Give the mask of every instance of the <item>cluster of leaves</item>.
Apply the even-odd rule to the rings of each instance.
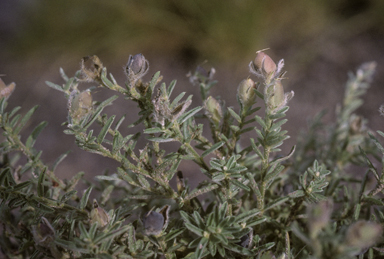
[[[50,87],[62,92],[68,100],[68,117],[64,134],[73,135],[76,143],[81,149],[115,160],[119,165],[113,173],[97,176],[95,181],[83,192],[75,188],[85,173],[80,172],[71,179],[61,180],[54,173],[67,154],[62,154],[51,167],[40,160],[41,152],[33,148],[37,138],[47,124],[43,122],[38,124],[24,143],[19,134],[35,111],[36,106],[23,116],[19,114],[20,106],[6,112],[9,89],[1,84],[1,93],[6,93],[0,101],[0,124],[4,138],[0,146],[2,157],[0,176],[0,192],[1,252],[10,258],[282,258],[350,258],[354,256],[373,258],[384,252],[380,238],[384,221],[383,202],[380,196],[384,188],[384,172],[380,173],[371,159],[379,159],[384,169],[384,149],[380,142],[366,127],[364,119],[353,113],[362,103],[359,98],[367,89],[374,70],[374,63],[364,64],[356,74],[351,74],[343,104],[337,109],[337,121],[329,126],[321,124],[321,114],[317,116],[306,134],[286,156],[281,155],[280,147],[289,136],[282,127],[286,122],[287,103],[293,97],[293,93],[285,93],[282,82],[284,61],[276,63],[266,54],[258,52],[255,61],[250,63],[250,70],[258,79],[258,83],[248,78],[239,83],[237,97],[240,108],[226,107],[219,99],[210,96],[209,90],[218,82],[213,80],[214,68],[209,71],[199,68],[190,76],[191,82],[200,88],[204,105],[191,108],[192,95],[183,100],[185,92],[171,98],[176,81],[169,84],[161,83],[160,72],[155,73],[149,82],[142,81],[149,68],[148,62],[141,53],[130,57],[125,69],[127,80],[125,86],[120,86],[96,56],[84,58],[80,70],[70,79],[61,69],[64,85],[47,82]],[[100,102],[93,101],[92,92],[98,87],[107,88],[138,104],[139,119],[127,127],[134,128],[141,124],[145,129],[126,135],[120,130],[125,120],[102,112],[117,99],[118,94]],[[195,189],[191,190],[179,169],[180,163],[186,160],[196,163],[208,180],[201,181]],[[350,172],[351,163],[367,168],[364,178]],[[196,116],[208,120],[210,135],[203,131],[203,124],[196,124]],[[142,135],[147,140],[144,148],[138,151],[134,148]],[[93,82],[97,86],[81,91],[78,87],[83,82]],[[178,143],[178,150],[171,152],[164,148],[167,142]],[[243,134],[253,132],[256,138],[244,139]],[[256,106],[258,99],[264,105],[264,113],[260,114],[260,106]],[[170,181],[176,177],[177,189],[171,186]],[[371,173],[376,183],[374,187],[369,184]],[[94,127],[96,123],[101,126],[97,133]],[[19,158],[27,158],[24,164]]]

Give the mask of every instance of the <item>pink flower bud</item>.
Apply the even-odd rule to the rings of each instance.
[[[274,61],[266,54],[263,52],[258,52],[255,58],[254,63],[255,67],[261,71],[263,71],[263,70],[268,74],[274,73],[276,69],[276,65]]]

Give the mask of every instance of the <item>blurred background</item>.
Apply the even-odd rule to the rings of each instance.
[[[10,107],[21,106],[24,113],[39,103],[40,108],[24,134],[24,139],[41,120],[50,122],[35,147],[43,150],[43,160],[51,165],[57,157],[68,150],[72,151],[58,169],[59,177],[68,178],[79,171],[85,171],[88,180],[95,174],[102,174],[104,168],[109,168],[112,174],[116,165],[108,159],[79,150],[75,145],[73,137],[63,134],[65,127],[60,124],[66,120],[67,113],[66,100],[62,94],[48,87],[45,81],[63,84],[58,71],[61,66],[70,77],[79,69],[81,57],[96,54],[122,86],[125,79],[122,68],[131,54],[141,53],[150,61],[150,73],[145,77],[148,81],[157,70],[161,71],[167,84],[174,79],[178,80],[176,93],[184,91],[194,94],[194,106],[200,105],[201,99],[196,88],[189,83],[186,74],[200,64],[206,68],[215,67],[218,84],[210,93],[214,96],[220,95],[227,105],[237,107],[235,95],[238,83],[249,76],[248,63],[254,59],[256,50],[270,48],[267,52],[276,62],[284,57],[287,72],[284,83],[285,91],[295,91],[295,96],[289,105],[287,129],[292,138],[285,144],[287,151],[294,144],[299,131],[306,128],[306,120],[325,108],[329,111],[324,120],[333,120],[335,104],[341,101],[348,71],[354,71],[361,63],[374,60],[378,63],[377,72],[370,91],[364,98],[366,102],[358,113],[369,118],[369,126],[375,130],[383,130],[384,118],[379,116],[378,109],[384,100],[384,0],[277,0],[273,1],[251,0],[107,0],[0,0],[0,73],[5,84],[16,82],[17,88],[9,101]],[[120,97],[117,110],[106,109],[109,113],[127,114],[126,125],[135,120],[136,107]],[[112,94],[101,90],[94,94],[96,99],[101,101]],[[180,168],[193,174],[195,168],[182,164]]]

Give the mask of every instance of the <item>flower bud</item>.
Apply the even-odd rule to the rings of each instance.
[[[216,127],[218,127],[222,118],[222,111],[221,107],[219,103],[216,99],[211,96],[209,96],[204,103],[204,109],[205,107],[207,117],[214,123]]]
[[[93,203],[93,207],[94,207],[91,211],[90,216],[90,220],[91,224],[97,223],[99,228],[104,228],[109,222],[110,221],[109,216],[105,210],[99,206],[96,200],[94,200]]]
[[[351,246],[362,249],[369,247],[376,243],[382,234],[382,229],[381,225],[376,223],[362,220],[361,220],[352,224],[348,229],[346,235],[346,243]]]
[[[0,99],[4,97],[4,98],[8,99],[14,90],[16,85],[14,84],[16,83],[12,83],[7,86],[5,84],[1,78],[0,79]]]
[[[36,226],[32,226],[32,231],[33,237],[36,243],[44,247],[49,247],[52,242],[53,242],[55,234],[55,230],[54,229],[49,222],[45,217],[42,217],[40,223]]]
[[[245,79],[240,83],[238,87],[238,91],[237,95],[240,102],[244,109],[245,108],[246,109],[252,106],[255,102],[256,98],[256,94],[254,90],[256,87],[256,85],[254,81],[250,79]]]
[[[135,81],[142,77],[148,72],[149,68],[149,63],[141,53],[139,54],[133,55],[135,56],[130,55],[127,63],[125,67],[125,72],[127,76],[129,81]]]
[[[280,80],[276,80],[275,83],[273,92],[273,96],[271,98],[271,104],[273,107],[277,107],[284,102],[285,102],[285,95],[283,86]]]
[[[275,72],[276,68],[276,64],[275,63],[268,55],[263,52],[258,52],[255,58],[254,63],[255,67],[261,71],[265,71],[267,75],[268,75]]]
[[[76,90],[73,90],[68,100],[68,104],[69,114],[72,119],[76,122],[78,122],[91,112],[93,106],[92,105],[92,97],[89,90],[84,91],[80,93]]]

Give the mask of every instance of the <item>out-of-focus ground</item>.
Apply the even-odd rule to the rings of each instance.
[[[73,137],[63,134],[65,127],[60,124],[66,120],[67,113],[66,100],[62,94],[48,87],[44,81],[62,83],[59,73],[60,66],[71,77],[79,67],[80,59],[84,56],[96,54],[121,85],[125,79],[122,69],[130,54],[143,53],[150,63],[150,72],[146,77],[147,81],[156,71],[161,70],[167,85],[174,79],[178,80],[174,96],[183,91],[194,94],[194,105],[200,105],[200,96],[196,88],[189,83],[186,74],[198,65],[208,68],[215,67],[217,72],[215,77],[220,83],[210,92],[214,96],[220,95],[227,105],[237,107],[235,95],[238,83],[249,76],[248,63],[253,59],[257,50],[269,48],[268,53],[274,60],[285,59],[288,80],[283,81],[286,91],[295,91],[295,97],[289,104],[287,128],[292,138],[284,145],[284,151],[288,151],[295,142],[297,135],[301,129],[305,130],[307,120],[323,109],[330,111],[324,120],[333,120],[335,104],[341,101],[348,71],[354,71],[361,63],[373,60],[377,61],[377,73],[368,94],[364,97],[365,103],[358,113],[368,118],[370,128],[383,130],[384,118],[379,116],[378,109],[384,100],[384,0],[296,0],[292,1],[218,0],[205,1],[149,0],[145,1],[93,0],[76,1],[72,0],[1,0],[0,5],[0,72],[5,83],[17,82],[17,89],[9,100],[10,107],[21,106],[24,113],[38,103],[40,107],[24,134],[24,139],[41,120],[49,121],[49,125],[39,138],[35,148],[44,150],[42,159],[51,165],[57,157],[68,150],[72,151],[59,167],[57,173],[62,178],[69,178],[79,171],[85,171],[87,179],[92,179],[92,175],[101,174],[106,167],[113,173],[117,164],[110,160],[81,150],[75,146]],[[106,109],[108,113],[127,114],[126,125],[134,121],[136,112],[135,104],[121,98],[116,102],[119,107]],[[182,164],[181,169],[190,176],[198,173],[198,168],[188,164]],[[95,93],[95,99],[102,100],[112,94],[101,90]]]

